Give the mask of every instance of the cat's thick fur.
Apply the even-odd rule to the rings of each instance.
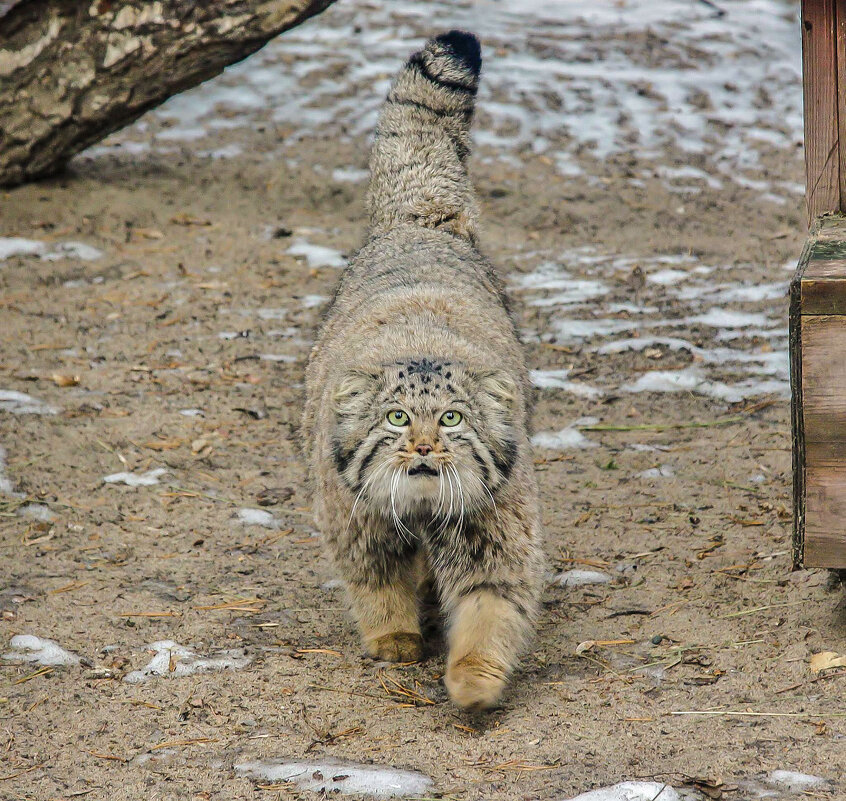
[[[496,704],[532,629],[537,610],[540,568],[538,502],[526,422],[528,382],[523,355],[497,274],[475,247],[477,206],[465,165],[481,60],[478,40],[470,34],[454,30],[435,38],[410,58],[395,80],[382,111],[371,156],[369,200],[371,219],[368,240],[344,273],[309,360],[303,430],[315,492],[315,514],[337,570],[345,582],[366,649],[376,659],[414,661],[423,653],[419,611],[421,586],[432,580],[447,621],[448,658],[445,682],[452,699],[463,708],[485,708]]]

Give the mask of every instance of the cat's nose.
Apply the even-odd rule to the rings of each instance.
[[[423,456],[427,456],[432,450],[432,446],[424,443],[416,444],[415,450],[419,455]]]

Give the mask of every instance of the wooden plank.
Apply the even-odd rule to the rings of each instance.
[[[806,492],[805,503],[806,517],[803,561],[805,567],[843,568],[846,564],[846,441],[823,443],[806,442]]]
[[[839,303],[846,295],[842,290],[846,284],[846,217],[835,215],[815,220],[799,261],[790,290],[790,329],[791,407],[794,501],[793,557],[795,567],[815,567],[846,568],[846,314],[818,314],[820,310],[843,311]]]
[[[835,0],[802,0],[802,31],[806,180],[806,197],[809,222],[821,214],[840,209],[840,168],[837,83],[837,46],[835,32]]]
[[[806,315],[846,315],[846,274],[841,277],[820,280],[806,279],[801,282],[801,314]],[[846,261],[837,263],[840,272],[846,271]]]
[[[839,315],[826,315],[810,316],[804,315],[801,321],[802,393],[805,442],[846,441],[846,317]]]

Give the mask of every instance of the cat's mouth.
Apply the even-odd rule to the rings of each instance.
[[[407,476],[423,475],[438,477],[438,471],[434,468],[427,464],[423,463],[410,468],[407,472]]]

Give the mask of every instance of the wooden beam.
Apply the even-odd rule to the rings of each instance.
[[[826,216],[816,221],[806,244],[791,289],[790,328],[794,496],[794,565],[809,567],[846,568],[846,290],[846,216]]]
[[[809,223],[819,215],[841,209],[841,175],[838,114],[838,42],[840,27],[837,23],[836,6],[843,5],[843,0],[802,0],[802,36],[806,175],[806,197]],[[842,44],[846,64],[846,39]]]

